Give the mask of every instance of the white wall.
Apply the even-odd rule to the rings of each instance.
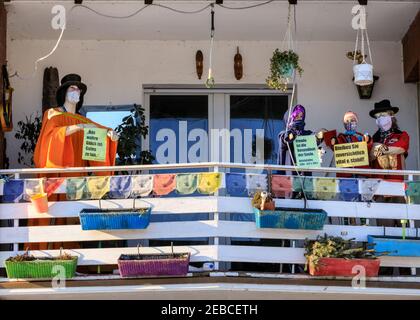
[[[14,104],[14,123],[33,112],[40,109],[42,98],[42,80],[44,67],[57,66],[61,76],[71,72],[79,73],[88,87],[85,104],[97,105],[143,103],[142,84],[199,84],[203,82],[197,79],[195,72],[195,53],[199,48],[204,52],[207,66],[208,41],[75,41],[62,41],[55,54],[40,64],[35,78],[28,80],[11,79],[15,89]],[[411,169],[418,169],[418,127],[416,86],[412,84],[404,84],[402,70],[402,53],[401,44],[397,42],[372,42],[375,72],[380,78],[376,84],[371,100],[360,100],[355,87],[352,82],[352,63],[345,56],[346,51],[353,50],[353,42],[299,42],[298,48],[302,61],[302,65],[305,70],[298,87],[298,102],[308,109],[307,127],[313,129],[324,128],[342,130],[342,117],[344,112],[351,109],[359,114],[361,131],[373,134],[376,129],[374,121],[367,113],[373,108],[374,102],[387,98],[401,109],[398,118],[401,128],[408,131],[412,138],[410,154],[406,166]],[[279,42],[228,42],[216,42],[214,53],[214,75],[217,83],[231,84],[252,83],[264,83],[268,73],[269,62],[273,49],[279,46]],[[31,74],[35,60],[49,51],[54,45],[54,41],[36,40],[10,40],[8,44],[8,60],[11,73],[17,70],[22,74]],[[235,80],[233,72],[233,58],[238,44],[244,60],[244,78],[240,81]],[[12,142],[14,133],[8,135],[8,155],[11,161],[11,167],[17,167],[16,159],[18,144]]]

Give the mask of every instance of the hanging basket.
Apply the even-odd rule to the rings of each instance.
[[[83,209],[79,214],[82,230],[106,230],[129,229],[146,229],[150,223],[151,207],[141,208],[135,208],[135,199],[133,199],[133,209],[101,209],[101,200],[99,200],[99,209]]]
[[[358,272],[353,272],[353,268],[357,266],[362,266],[365,270],[365,276],[370,277],[374,277],[378,276],[380,264],[380,259],[355,259],[333,258],[320,258],[316,266],[314,264],[311,257],[309,260],[309,271],[310,275],[317,276],[333,276],[354,277]]]
[[[273,228],[294,229],[317,230],[322,230],[328,214],[322,209],[311,209],[289,208],[276,208],[276,210],[260,210],[253,207],[254,211],[256,224],[257,228]]]
[[[168,254],[164,253],[150,254],[140,254],[139,245],[138,248],[138,254],[124,254],[119,257],[118,262],[119,272],[122,277],[155,276],[183,276],[187,275],[189,269],[190,253],[173,253],[173,244],[171,244],[172,253]]]
[[[51,279],[57,276],[64,276],[66,279],[74,277],[76,271],[78,258],[77,256],[73,256],[68,260],[61,260],[48,257],[33,257],[33,260],[27,261],[15,261],[13,257],[9,258],[5,262],[6,271],[8,278],[17,279],[35,278],[40,279]],[[63,268],[65,274],[62,274],[59,267]]]
[[[389,252],[389,256],[399,256],[420,257],[420,238],[416,237],[405,237],[405,240],[401,237],[395,236],[368,236],[368,243],[373,246],[373,249],[378,252]]]
[[[361,86],[365,86],[373,84],[374,79],[373,74],[373,67],[371,64],[365,63],[360,63],[362,64],[357,64],[353,66],[354,79],[354,83],[357,85]]]

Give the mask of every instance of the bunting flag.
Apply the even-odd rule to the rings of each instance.
[[[134,197],[146,197],[150,195],[153,190],[155,177],[152,175],[139,175],[135,176],[132,176],[132,183],[131,196]]]
[[[345,201],[358,201],[360,200],[359,187],[359,183],[358,179],[339,179],[339,194],[340,200]]]
[[[67,200],[78,200],[87,199],[87,193],[86,178],[82,177],[77,177],[79,178],[67,178],[66,189],[66,196]]]
[[[24,180],[7,180],[9,181],[5,181],[3,188],[3,202],[18,202],[22,199],[24,192]]]
[[[248,196],[246,178],[245,174],[237,173],[227,173],[225,174],[226,178],[226,189],[227,193],[231,196],[244,196],[242,197]]]
[[[275,198],[291,198],[293,189],[292,186],[292,178],[289,176],[276,175],[272,175],[271,178],[271,192]]]
[[[372,201],[375,194],[379,187],[381,180],[375,179],[363,179],[359,182],[361,183],[360,189],[362,202],[363,201],[370,202]]]
[[[112,176],[110,179],[110,188],[109,197],[115,199],[122,198],[124,199],[129,198],[132,191],[132,180],[131,176]]]
[[[307,199],[314,199],[314,194],[313,190],[314,190],[313,182],[313,178],[308,176],[293,176],[292,179],[292,187],[294,192],[304,192]]]
[[[38,195],[44,193],[44,189],[43,187],[44,183],[44,179],[40,178],[35,178],[37,179],[25,179],[24,190],[25,188],[24,196],[24,200],[29,201],[30,201],[32,196]]]
[[[247,174],[246,177],[246,187],[248,191],[248,194],[251,195],[258,191],[267,191],[268,189],[268,178],[266,174]]]
[[[49,178],[45,180],[44,181],[44,192],[48,194],[46,195],[49,197],[53,194],[54,194],[57,189],[62,185],[65,180],[65,178]]]
[[[158,174],[154,176],[153,186],[153,190],[154,194],[159,196],[166,195],[175,190],[176,186],[176,175],[174,174]]]
[[[177,174],[176,179],[176,191],[180,194],[187,195],[196,192],[197,188],[197,182],[198,178],[197,174]]]
[[[86,178],[87,182],[86,184],[87,186],[87,194],[86,196],[90,199],[96,199],[94,200],[102,199],[105,195],[105,194],[109,192],[110,188],[110,177],[108,176],[100,176],[96,177],[90,177]]]
[[[315,190],[314,195],[315,199],[320,200],[331,200],[335,198],[336,197],[337,189],[337,182],[335,178],[314,178],[313,180],[314,192]]]
[[[212,173],[200,173],[198,177],[198,191],[203,194],[212,194],[216,193],[219,189],[221,185],[222,181],[222,175],[223,174],[214,172]]]
[[[405,184],[405,193],[407,197],[407,200],[408,204],[420,204],[420,181],[410,181]]]

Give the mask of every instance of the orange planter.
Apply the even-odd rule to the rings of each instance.
[[[38,194],[36,195],[31,197],[31,201],[37,213],[47,213],[48,211],[48,197],[46,193],[42,193],[44,194]]]
[[[315,267],[312,262],[312,259],[310,259],[309,268],[309,273],[314,276],[345,276],[352,277],[358,274],[360,269],[356,269],[353,273],[353,267],[357,266],[361,266],[365,268],[365,273],[366,277],[374,277],[378,276],[379,269],[380,265],[380,259],[355,259],[333,258],[322,258],[318,260],[318,264],[315,269]]]

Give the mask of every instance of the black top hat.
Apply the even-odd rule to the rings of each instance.
[[[80,90],[81,91],[80,96],[80,100],[77,105],[76,108],[76,112],[78,112],[83,105],[83,98],[87,90],[87,86],[83,83],[81,81],[81,77],[77,74],[69,74],[65,76],[64,76],[61,81],[61,85],[57,90],[56,97],[58,105],[59,106],[63,106],[65,102],[66,93],[68,88],[73,85],[77,86]]]
[[[374,104],[374,109],[369,112],[369,115],[374,118],[375,118],[375,114],[382,112],[391,111],[392,111],[396,114],[399,110],[399,109],[400,108],[391,106],[390,102],[388,99],[384,99],[386,100],[383,100]]]

